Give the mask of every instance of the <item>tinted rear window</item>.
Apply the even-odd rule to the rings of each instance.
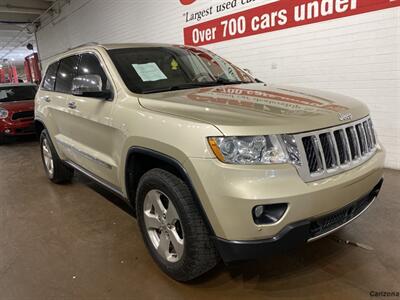
[[[0,87],[0,102],[11,102],[18,101],[33,100],[35,97],[36,92],[37,88],[34,86],[12,86],[8,87]]]
[[[42,87],[44,90],[53,91],[56,78],[56,74],[58,67],[58,62],[51,64],[48,68],[44,79],[43,82]]]

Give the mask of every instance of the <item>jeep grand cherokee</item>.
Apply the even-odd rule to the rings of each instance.
[[[346,225],[365,211],[377,197],[382,183],[384,152],[379,144],[367,107],[354,99],[328,92],[265,84],[229,62],[204,49],[174,45],[150,44],[85,45],[66,52],[50,62],[36,99],[36,128],[41,134],[41,152],[47,176],[55,183],[70,181],[75,170],[85,174],[125,199],[134,207],[145,244],[153,258],[163,271],[176,280],[187,281],[197,277],[214,267],[221,258],[226,262],[271,255],[322,237]]]

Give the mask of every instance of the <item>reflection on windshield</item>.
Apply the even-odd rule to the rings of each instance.
[[[218,56],[206,50],[195,48],[180,46],[173,46],[169,47],[158,47],[115,49],[109,51],[110,56],[128,88],[133,92],[138,93],[151,93],[208,86],[217,86],[244,83],[251,83],[256,82],[254,78],[244,71]]]

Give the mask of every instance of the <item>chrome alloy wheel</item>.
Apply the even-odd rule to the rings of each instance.
[[[147,194],[144,200],[144,204],[143,208],[144,212],[144,219],[147,233],[154,247],[161,256],[168,261],[174,263],[180,260],[182,257],[184,249],[184,242],[183,231],[180,219],[175,207],[170,199],[165,194],[158,190],[150,190]]]
[[[54,163],[52,154],[50,149],[49,144],[46,138],[44,138],[42,144],[42,150],[44,162],[46,168],[50,176],[53,176],[54,174]]]

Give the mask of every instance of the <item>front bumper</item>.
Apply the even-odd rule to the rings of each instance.
[[[249,241],[230,241],[219,238],[215,238],[215,244],[222,258],[226,262],[253,259],[284,252],[327,235],[341,228],[354,220],[369,208],[377,197],[383,182],[382,178],[377,185],[368,194],[338,210],[322,217],[305,220],[288,225],[280,232],[275,236],[265,240]]]
[[[291,165],[243,166],[224,164],[215,159],[191,158],[185,162],[184,166],[188,173],[214,235],[220,239],[235,241],[255,241],[273,238],[288,226],[304,220],[321,217],[342,208],[365,195],[377,185],[383,176],[383,170],[385,155],[383,149],[379,149],[372,157],[361,165],[340,174],[312,182],[304,182],[299,175],[295,167]],[[260,205],[283,204],[287,204],[287,210],[279,221],[272,224],[255,224],[252,213],[254,207]]]
[[[13,136],[30,135],[35,133],[35,129],[34,122],[33,120],[15,121],[2,120],[2,122],[0,122],[0,134],[7,136]]]

